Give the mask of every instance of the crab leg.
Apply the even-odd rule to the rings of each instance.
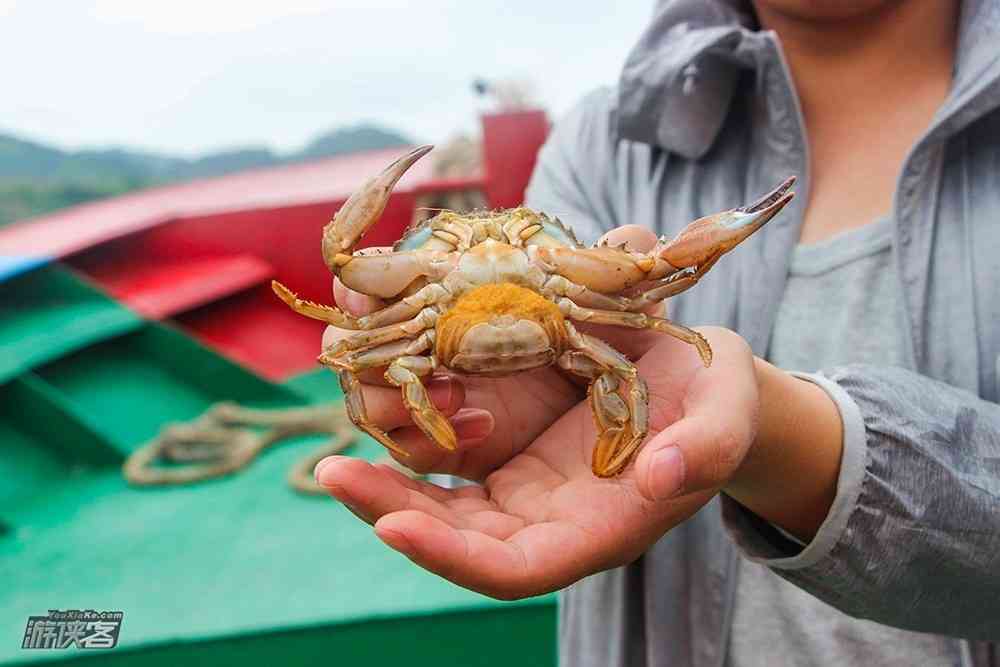
[[[629,417],[628,408],[617,393],[619,384],[616,376],[584,353],[579,351],[566,351],[560,358],[557,363],[566,370],[583,377],[590,379],[591,383],[588,387],[588,395],[591,403],[592,411],[599,433],[599,442],[606,442],[605,448],[615,447],[623,434],[625,425]]]
[[[718,252],[700,265],[694,271],[689,270],[671,275],[642,288],[642,293],[627,301],[626,311],[638,311],[663,300],[674,296],[696,285],[703,275],[716,263],[723,253]]]
[[[618,393],[620,383],[617,376],[610,371],[605,373],[592,384],[590,393],[593,401],[593,406],[600,406],[600,411],[595,411],[596,419],[601,420],[602,412],[604,420],[613,420],[608,424],[606,433],[613,433],[616,429],[621,435],[607,440],[607,444],[602,447],[600,441],[595,449],[592,465],[596,475],[603,477],[610,477],[619,474],[626,466],[644,439],[648,431],[647,388],[645,382],[637,375],[633,378],[624,380],[627,404]]]
[[[647,388],[644,381],[639,377],[635,366],[603,341],[579,332],[572,325],[567,324],[569,339],[575,349],[563,353],[558,361],[559,367],[592,379],[588,394],[598,433],[592,460],[592,470],[597,477],[611,477],[617,475],[626,467],[648,432]]]
[[[381,254],[361,255],[338,255],[340,263],[334,270],[345,286],[368,295],[387,299],[396,297],[419,278],[426,277],[429,282],[436,282],[444,278],[453,268],[460,255],[436,250],[414,250]]]
[[[569,298],[575,303],[582,306],[610,310],[626,310],[629,303],[628,299],[596,292],[582,285],[573,282],[562,276],[556,275],[548,278],[542,288],[543,293],[547,296],[552,295]]]
[[[683,229],[674,239],[668,242],[661,240],[648,255],[656,262],[648,274],[649,279],[660,279],[683,268],[707,265],[706,270],[722,255],[730,251],[769,221],[792,200],[794,193],[790,190],[796,179],[791,176],[775,188],[755,201],[744,206],[696,220]]]
[[[386,307],[359,318],[353,317],[333,306],[319,304],[298,298],[296,294],[278,281],[272,281],[272,289],[291,309],[300,314],[326,323],[339,328],[351,330],[370,330],[412,319],[425,307],[436,304],[451,295],[446,289],[438,284],[429,284],[411,295]]]
[[[731,250],[775,216],[794,197],[790,189],[794,179],[790,178],[770,192],[751,204],[697,220],[686,227],[671,241],[662,240],[648,253],[636,253],[621,247],[600,246],[591,248],[557,247],[534,247],[531,253],[533,260],[549,273],[554,273],[596,292],[607,294],[618,294],[647,282],[660,280],[689,267],[700,267],[703,274],[722,255]]]
[[[369,420],[360,381],[355,373],[347,370],[340,370],[338,374],[342,390],[344,394],[345,406],[349,417],[356,426],[388,449],[403,456],[408,456],[407,452],[401,448],[380,428]]]
[[[560,275],[572,283],[580,285],[592,291],[607,294],[617,293],[647,280],[647,274],[655,263],[652,258],[622,249],[604,246],[592,248],[577,248],[565,246],[532,246],[528,256],[547,273]]]
[[[332,221],[323,228],[322,253],[327,266],[334,272],[351,258],[354,247],[368,229],[377,221],[388,202],[392,189],[405,172],[418,160],[434,148],[428,144],[417,148],[398,159],[354,193],[337,212]]]
[[[565,316],[575,321],[622,326],[637,329],[650,329],[662,332],[695,346],[705,366],[710,366],[712,359],[712,350],[707,340],[698,332],[665,319],[637,312],[621,312],[582,308],[578,306],[570,300],[565,298],[559,300],[558,305]]]
[[[344,353],[338,356],[322,354],[318,357],[318,361],[322,364],[338,370],[348,370],[355,372],[386,366],[397,357],[418,355],[432,347],[434,340],[434,333],[432,329],[424,332],[415,338],[394,341],[376,347]]]
[[[385,374],[385,379],[392,384],[401,388],[403,401],[409,411],[414,422],[430,440],[445,450],[454,451],[457,446],[457,436],[451,424],[431,402],[426,389],[419,378],[432,374],[437,364],[434,356],[406,356],[395,359],[389,366]]]
[[[431,308],[424,308],[417,317],[408,321],[360,332],[341,339],[323,351],[319,359],[321,363],[325,363],[350,351],[371,348],[402,339],[409,339],[433,327],[437,319],[437,312]]]
[[[590,357],[583,353],[577,350],[566,350],[557,360],[557,365],[561,368],[583,378],[594,381],[604,373],[604,368]]]
[[[376,328],[400,322],[414,317],[426,307],[441,303],[452,296],[442,285],[435,283],[430,283],[416,292],[384,308],[357,319],[361,329]]]
[[[339,377],[348,416],[355,425],[388,449],[403,456],[408,456],[407,452],[401,448],[380,428],[370,420],[365,404],[361,383],[357,374],[364,370],[390,364],[397,358],[417,355],[429,349],[433,341],[428,332],[413,341],[399,341],[368,350],[325,362],[336,370]]]
[[[293,311],[307,317],[321,321],[333,326],[344,329],[355,330],[362,328],[358,323],[357,319],[345,313],[338,308],[301,299],[288,288],[276,280],[272,280],[272,288],[276,295],[290,307]]]
[[[447,252],[431,250],[421,250],[362,255],[352,254],[359,240],[377,221],[387,204],[393,187],[411,165],[432,149],[430,145],[417,148],[396,161],[352,195],[323,230],[322,251],[324,261],[333,273],[339,277],[345,286],[368,295],[387,299],[396,297],[419,278],[425,277],[435,283],[450,271],[453,264]]]

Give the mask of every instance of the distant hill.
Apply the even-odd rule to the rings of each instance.
[[[66,151],[47,145],[0,133],[0,225],[94,199],[120,194],[127,191],[152,185],[215,176],[257,167],[264,167],[361,151],[413,144],[410,139],[395,131],[368,124],[335,129],[319,135],[299,151],[279,154],[266,147],[246,147],[211,153],[192,159],[120,148],[97,150]]]

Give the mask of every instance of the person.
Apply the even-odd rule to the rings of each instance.
[[[370,415],[412,454],[402,461],[416,470],[458,475],[483,485],[444,490],[359,460],[335,457],[317,465],[316,478],[392,547],[421,566],[462,586],[505,600],[560,590],[560,657],[565,665],[987,665],[1000,661],[991,640],[1000,637],[1000,327],[1000,56],[1000,4],[994,0],[754,0],[666,0],[627,59],[617,88],[595,91],[556,126],[540,154],[526,204],[561,217],[591,241],[600,235],[644,251],[658,233],[671,236],[693,219],[746,202],[790,175],[798,175],[797,197],[779,216],[720,262],[698,285],[668,302],[671,319],[701,326],[716,355],[707,369],[686,345],[669,337],[604,330],[598,333],[634,360],[649,385],[651,431],[633,464],[617,479],[595,479],[588,465],[596,431],[581,387],[552,368],[501,379],[436,378],[428,384],[435,403],[449,414],[461,441],[454,455],[437,450],[409,421],[397,393],[371,374],[365,392]],[[376,305],[336,284],[336,301],[359,313]]]

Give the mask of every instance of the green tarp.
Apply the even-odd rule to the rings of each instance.
[[[554,664],[554,605],[551,597],[504,604],[470,593],[422,571],[378,541],[369,528],[329,498],[296,495],[284,482],[289,468],[323,441],[319,436],[303,437],[265,452],[246,469],[229,478],[182,487],[134,489],[125,484],[118,469],[123,458],[170,421],[190,419],[220,399],[261,407],[291,406],[340,398],[331,374],[321,370],[277,386],[216,355],[171,326],[144,321],[59,267],[48,267],[0,286],[0,351],[0,572],[0,665],[57,660],[97,660],[93,664],[177,665],[186,661],[201,664],[378,664],[549,665]],[[20,649],[28,615],[43,615],[50,609],[122,610],[124,615],[119,647],[110,651]],[[382,455],[376,443],[364,438],[351,454],[371,458]]]

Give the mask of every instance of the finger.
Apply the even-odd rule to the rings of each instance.
[[[354,513],[367,522],[372,523],[385,514],[408,509],[420,510],[452,525],[464,526],[461,517],[443,503],[422,492],[409,488],[381,469],[363,460],[341,456],[327,458],[322,466],[317,466],[316,482],[333,496],[350,508]],[[447,494],[447,490],[439,487],[439,491]]]
[[[342,309],[355,316],[362,316],[385,306],[385,302],[381,299],[363,294],[347,287],[340,281],[339,277],[335,277],[333,283],[334,302]],[[392,251],[392,247],[370,247],[355,251],[354,255],[363,255],[384,254]]]
[[[422,493],[444,504],[457,514],[463,516],[466,527],[484,532],[500,539],[505,539],[525,526],[524,519],[498,510],[490,500],[486,491],[482,486],[474,484],[451,489],[442,488],[432,483],[414,479],[385,464],[374,464],[377,468],[411,490]]]
[[[386,387],[393,386],[384,377],[387,366],[379,366],[361,371],[358,376],[362,383]],[[328,326],[324,331],[322,338],[322,349],[327,349],[341,339],[355,334],[358,332],[339,328],[332,326]],[[438,373],[433,377],[440,378],[445,377],[445,373]]]
[[[401,427],[413,425],[411,414],[403,402],[400,388],[362,384],[362,390],[366,409],[369,420],[384,431],[389,432]],[[464,384],[444,376],[430,380],[427,385],[427,391],[433,405],[447,417],[456,414],[465,400]]]
[[[453,452],[446,451],[432,441],[416,426],[405,426],[392,431],[391,437],[407,452],[407,456],[394,456],[395,460],[418,473],[462,474],[463,454],[469,449],[473,448],[494,432],[495,422],[493,415],[486,410],[471,408],[463,408],[449,419],[456,433],[457,439],[457,451]]]
[[[410,477],[390,464],[377,462],[372,464],[376,468],[386,475],[390,477],[403,486],[411,490],[422,492],[434,499],[443,502],[449,498],[448,489],[444,488],[432,483]]]
[[[316,475],[317,482],[357,516],[368,523],[373,523],[386,514],[408,510],[422,512],[456,528],[474,530],[502,539],[523,528],[524,520],[499,511],[485,496],[460,498],[450,490],[426,483],[414,488],[383,468],[359,459],[335,456],[329,458]],[[452,497],[457,504],[442,502]]]
[[[525,528],[526,523],[523,518],[495,509],[487,510],[463,511],[465,525],[464,530],[478,532],[494,539],[504,541]]]
[[[442,502],[446,502],[451,505],[468,500],[488,500],[486,489],[478,485],[467,485],[450,489],[441,487],[432,483],[410,477],[391,466],[386,464],[376,463],[375,466],[398,481],[402,485],[413,490],[420,491]]]
[[[331,325],[332,326],[327,326],[323,333],[321,344],[324,350],[328,348],[340,340],[353,334],[354,332],[350,330],[338,328]]]
[[[387,387],[391,386],[384,376],[386,366],[379,367],[368,369],[359,373],[358,376],[362,383],[367,384]],[[322,349],[325,350],[342,338],[348,337],[358,332],[339,328],[332,326],[328,326],[324,331],[322,339]]]
[[[637,252],[647,252],[653,248],[658,240],[656,234],[648,228],[638,225],[631,224],[618,227],[607,232],[598,240],[597,245],[607,244],[614,246],[625,244],[628,249]]]
[[[346,502],[340,501],[342,505],[356,517],[360,520],[370,525],[374,525],[374,520],[371,519],[366,515],[356,508]],[[334,496],[335,500],[337,498]]]
[[[757,414],[757,390],[751,355],[727,355],[723,353],[717,356],[711,368],[701,371],[692,383],[683,402],[684,416],[659,433],[643,447],[636,459],[636,477],[640,493],[650,500],[662,500],[695,492],[721,488],[729,480],[743,460],[755,434]]]
[[[581,556],[590,550],[587,538],[577,527],[562,521],[529,526],[505,540],[474,530],[456,528],[428,514],[415,511],[403,511],[384,516],[375,524],[375,532],[380,539],[421,566],[459,585],[499,599],[509,600],[536,595],[558,589],[590,573],[591,558]]]
[[[698,417],[683,419],[670,427],[669,433],[662,432],[653,438],[640,453],[636,463],[636,474],[639,490],[647,499],[661,501],[701,491],[717,490],[726,484],[745,456],[750,440],[737,435],[716,419]]]
[[[346,312],[358,318],[385,307],[385,302],[381,299],[363,294],[347,287],[340,281],[339,277],[335,277],[333,285],[334,300],[335,304]]]

